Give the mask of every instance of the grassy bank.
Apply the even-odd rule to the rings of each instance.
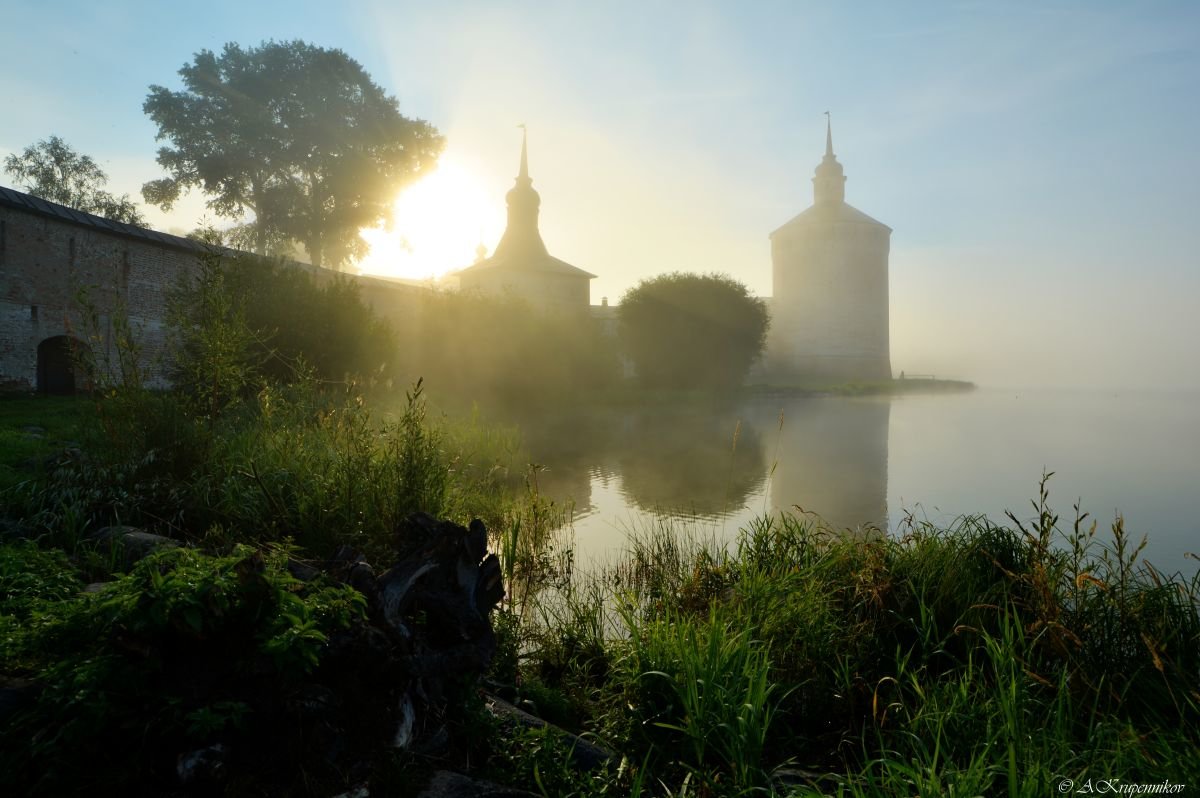
[[[989,795],[1042,796],[1056,792],[1064,779],[1196,785],[1200,777],[1200,657],[1199,582],[1165,575],[1138,561],[1138,548],[1120,525],[1100,534],[1084,515],[1063,530],[1043,498],[1036,528],[1005,528],[971,517],[946,530],[916,523],[900,537],[858,541],[830,535],[793,516],[764,517],[743,531],[732,550],[685,538],[668,525],[636,534],[623,561],[562,591],[543,595],[537,611],[526,611],[523,687],[536,705],[621,752],[634,775],[622,787],[656,795]],[[575,774],[559,769],[560,783],[543,785],[545,794],[602,794],[611,773],[582,784]]]
[[[616,754],[608,766],[586,773],[569,764],[570,737],[495,724],[472,699],[454,710],[476,745],[464,770],[547,795],[1047,795],[1064,779],[1200,785],[1200,581],[1154,571],[1122,524],[1098,531],[1085,515],[1060,523],[1042,486],[1036,525],[1004,527],[973,517],[946,529],[915,522],[892,537],[848,540],[790,515],[760,517],[729,547],[691,537],[668,521],[633,534],[624,558],[596,573],[577,568],[560,509],[540,497],[514,432],[428,414],[419,386],[400,393],[300,383],[246,394],[215,415],[198,412],[185,397],[128,390],[94,402],[7,405],[7,434],[31,435],[3,495],[7,539],[0,546],[0,678],[40,691],[0,732],[9,786],[55,794],[93,784],[140,784],[157,754],[227,739],[267,738],[288,723],[263,696],[287,703],[330,667],[330,644],[362,611],[351,590],[319,581],[305,586],[288,574],[288,558],[321,566],[341,544],[384,559],[399,519],[415,510],[463,521],[482,516],[502,566],[508,596],[492,620],[500,643],[484,686],[562,728],[594,738]],[[110,524],[133,524],[192,546],[129,568],[92,534]],[[265,769],[240,783],[244,792],[350,788],[359,779],[310,761],[293,773]],[[434,767],[428,757],[384,749],[372,754],[371,783],[402,795]],[[181,691],[174,677],[183,662],[208,662],[204,693]],[[82,588],[99,580],[113,582],[98,598]]]
[[[46,463],[47,459],[67,448],[78,445],[86,419],[93,407],[86,401],[70,397],[0,396],[0,491],[10,488],[33,474]]]
[[[525,466],[514,431],[488,428],[471,419],[456,421],[429,416],[420,385],[407,391],[378,388],[371,395],[362,386],[308,384],[263,387],[215,414],[199,412],[187,396],[138,390],[119,391],[103,398],[0,400],[0,436],[22,443],[5,453],[4,517],[21,526],[21,534],[72,551],[96,529],[116,523],[136,526],[190,543],[279,542],[287,540],[316,555],[346,543],[373,554],[384,543],[398,519],[416,510],[461,521],[480,516],[495,529],[503,526],[522,485]]]

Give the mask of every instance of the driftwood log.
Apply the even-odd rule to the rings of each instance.
[[[275,738],[229,740],[178,755],[175,782],[189,791],[217,790],[238,772],[277,773],[280,786],[295,774],[282,763],[304,761],[311,770],[357,786],[345,795],[366,796],[373,766],[387,748],[407,750],[424,762],[450,768],[465,767],[481,740],[462,721],[461,708],[476,691],[498,645],[489,615],[504,595],[499,560],[487,551],[487,531],[478,519],[466,527],[422,514],[407,516],[394,533],[395,560],[382,574],[357,551],[343,546],[323,568],[294,561],[288,564],[292,574],[305,582],[326,576],[355,588],[367,599],[367,620],[331,637],[318,667],[306,684],[268,702],[269,684],[253,691],[263,703],[255,707],[263,718],[274,717]]]
[[[442,746],[447,732],[440,722],[446,701],[468,685],[473,688],[490,663],[497,646],[489,615],[505,594],[498,557],[487,552],[487,531],[478,518],[465,527],[420,513],[408,517],[395,532],[396,563],[379,577],[359,553],[345,546],[334,557],[332,574],[366,596],[371,626],[385,634],[400,685],[392,747],[430,752]]]

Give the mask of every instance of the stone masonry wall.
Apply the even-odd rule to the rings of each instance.
[[[99,368],[118,364],[114,319],[126,318],[140,355],[139,369],[147,387],[168,388],[167,319],[169,293],[196,273],[207,247],[189,240],[124,225],[117,225],[65,208],[38,201],[50,213],[24,207],[0,194],[0,390],[35,390],[38,386],[38,346],[49,339],[62,335],[87,346]],[[425,288],[366,276],[350,276],[359,286],[363,300],[395,329],[401,339],[420,334],[419,297]],[[297,263],[320,284],[337,278],[334,272]],[[24,203],[27,196],[4,190]],[[119,378],[115,368],[109,368],[110,377]]]
[[[0,204],[0,387],[32,389],[37,387],[37,353],[39,343],[56,336],[67,336],[88,346],[98,365],[116,364],[117,354],[114,339],[114,316],[123,312],[141,352],[140,365],[150,387],[165,387],[165,320],[169,290],[196,270],[200,249],[149,241]]]

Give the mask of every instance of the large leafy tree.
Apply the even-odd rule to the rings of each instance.
[[[249,211],[255,218],[243,229],[254,250],[264,255],[288,240],[302,242],[314,264],[338,267],[366,252],[358,232],[384,219],[399,188],[435,163],[445,141],[429,123],[401,115],[397,101],[374,83],[361,66],[342,51],[293,42],[267,42],[254,49],[228,43],[220,55],[204,49],[179,71],[184,85],[182,92],[152,85],[143,109],[158,126],[158,139],[171,142],[159,150],[157,161],[170,175],[143,186],[145,200],[169,210],[184,188],[198,188],[209,197],[207,206],[220,215],[242,218]]]
[[[624,350],[634,363],[640,382],[651,387],[729,389],[741,384],[749,368],[763,350],[769,323],[768,312],[763,300],[753,297],[742,283],[723,275],[704,275],[674,272],[643,281],[623,295],[618,311],[619,332]]]
[[[134,202],[126,195],[117,197],[106,190],[108,176],[91,157],[77,152],[59,137],[53,135],[25,148],[22,153],[8,155],[4,161],[4,169],[16,179],[29,194],[60,204],[116,221],[139,225],[146,225]]]

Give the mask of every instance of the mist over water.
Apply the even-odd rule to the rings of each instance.
[[[1144,557],[1162,570],[1194,573],[1199,563],[1184,554],[1200,550],[1200,520],[1193,502],[1200,486],[1200,397],[1186,394],[1146,394],[984,389],[972,393],[871,398],[754,399],[724,406],[628,408],[566,413],[521,425],[527,446],[543,470],[538,486],[547,496],[574,503],[574,533],[579,559],[605,558],[623,545],[629,532],[667,518],[682,520],[697,533],[731,540],[739,527],[763,512],[813,513],[835,529],[902,534],[912,520],[948,525],[963,514],[984,514],[997,523],[1008,523],[1007,510],[1023,521],[1037,517],[1033,505],[1042,473],[1050,471],[1050,500],[1064,530],[1071,527],[1076,502],[1098,523],[1097,540],[1106,541],[1111,523],[1120,512],[1133,539],[1150,536]]]

